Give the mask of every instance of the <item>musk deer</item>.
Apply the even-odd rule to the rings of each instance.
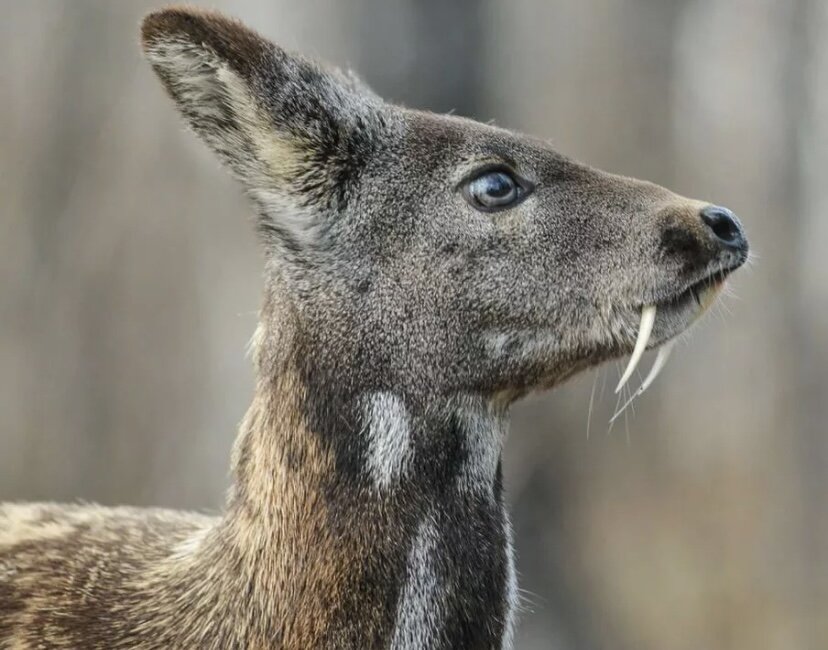
[[[231,18],[190,8],[170,8],[147,16],[141,29],[144,53],[187,122],[241,181],[256,206],[267,271],[260,321],[253,343],[257,380],[255,396],[238,434],[232,459],[233,482],[223,515],[217,518],[161,510],[25,504],[0,507],[0,648],[509,648],[518,598],[509,519],[504,507],[500,458],[511,404],[530,391],[552,387],[580,370],[633,352],[630,372],[644,348],[662,347],[687,328],[715,297],[725,277],[746,260],[748,246],[739,222],[729,210],[678,196],[656,185],[599,171],[561,156],[544,142],[459,117],[431,114],[387,104],[353,76],[288,53]]]

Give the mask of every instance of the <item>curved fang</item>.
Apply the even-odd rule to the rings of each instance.
[[[658,349],[656,358],[650,371],[637,391],[638,396],[646,391],[655,380],[666,364],[674,347],[675,340],[671,340]]]
[[[649,305],[642,308],[640,325],[634,349],[627,366],[615,390],[616,394],[620,392],[623,387],[627,382],[636,368],[643,354],[646,349],[655,320],[657,308],[653,305]]]
[[[640,386],[615,413],[609,421],[610,426],[619,417],[634,400],[646,391],[655,380],[666,364],[674,346],[676,340],[672,340],[667,343],[658,350],[656,359],[649,373]]]

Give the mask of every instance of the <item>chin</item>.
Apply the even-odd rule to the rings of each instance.
[[[621,411],[636,397],[642,394],[654,381],[666,364],[672,351],[675,337],[684,332],[702,316],[716,300],[722,290],[728,271],[720,270],[682,288],[673,294],[641,305],[636,314],[640,319],[635,342],[627,365],[615,389],[616,394],[621,392],[636,370],[645,350],[650,349],[658,349],[658,353],[651,368],[638,387],[624,405]]]
[[[498,386],[498,395],[508,396],[507,402],[511,402],[532,392],[550,390],[583,371],[631,355],[630,361],[618,387],[619,392],[636,368],[645,350],[659,349],[659,356],[639,391],[649,386],[666,363],[676,337],[688,330],[704,314],[720,295],[724,285],[724,274],[720,272],[683,287],[674,294],[663,292],[661,297],[628,309],[623,330],[627,333],[622,340],[607,338],[594,346],[586,345],[567,351],[559,349],[561,336],[547,330],[527,336],[504,336],[493,338],[491,345],[501,355],[507,347],[515,357],[524,359],[524,363],[513,374],[507,386]]]
[[[720,295],[725,283],[723,279],[707,279],[693,285],[671,299],[656,302],[654,306],[656,310],[655,317],[647,348],[652,349],[664,344],[688,329],[707,311]]]

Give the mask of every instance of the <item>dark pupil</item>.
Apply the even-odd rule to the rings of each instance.
[[[487,175],[481,179],[481,193],[495,199],[507,197],[513,190],[514,186],[511,178],[503,172],[495,172]]]

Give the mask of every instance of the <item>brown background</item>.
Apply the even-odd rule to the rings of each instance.
[[[615,365],[517,407],[506,463],[525,601],[517,648],[742,649],[823,649],[828,647],[828,253],[828,4],[821,0],[533,0],[489,2],[421,0],[247,0],[211,3],[236,14],[287,47],[354,67],[382,94],[411,105],[456,112],[550,138],[560,150],[597,166],[663,183],[682,193],[726,204],[743,217],[758,260],[731,282],[734,293],[679,347],[662,379],[609,434]],[[243,353],[257,316],[260,258],[241,192],[179,121],[138,52],[137,24],[151,2],[4,0],[0,33],[0,499],[98,500],[216,510],[222,501],[232,436],[251,395],[251,368]],[[593,384],[597,390],[588,433],[588,408]]]

